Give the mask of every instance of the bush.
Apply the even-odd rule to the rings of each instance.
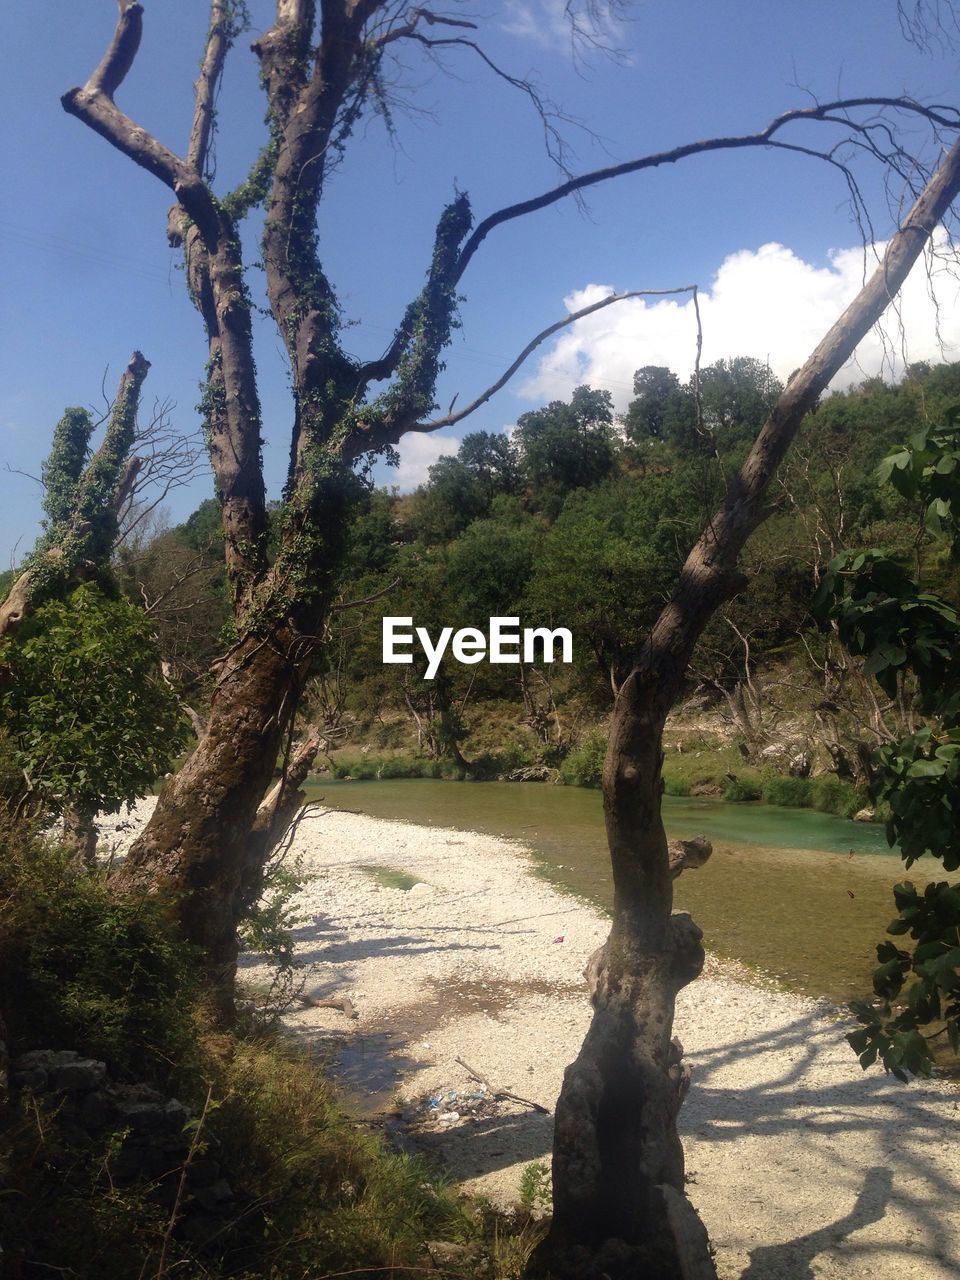
[[[803,808],[810,807],[813,802],[813,785],[810,779],[795,777],[775,776],[769,778],[763,783],[762,798],[766,804],[778,806]]]
[[[663,776],[664,788],[665,795],[682,797],[689,796],[693,784],[687,779],[667,775],[665,771]]]
[[[273,1038],[245,1040],[208,1028],[195,958],[180,940],[159,903],[141,896],[119,896],[56,847],[8,820],[0,824],[0,1000],[13,1054],[35,1047],[70,1048],[107,1062],[110,1080],[152,1084],[167,1098],[175,1093],[196,1118],[184,1129],[184,1147],[195,1137],[197,1156],[221,1168],[235,1196],[234,1206],[199,1234],[190,1229],[193,1181],[187,1179],[179,1224],[171,1211],[185,1157],[178,1150],[157,1180],[122,1181],[111,1172],[111,1158],[126,1134],[89,1130],[52,1096],[16,1090],[0,1102],[0,1160],[5,1192],[0,1198],[0,1237],[10,1274],[64,1274],[91,1280],[140,1280],[145,1276],[307,1280],[333,1272],[363,1273],[418,1269],[425,1240],[463,1239],[476,1229],[455,1196],[433,1177],[421,1159],[387,1152],[368,1130],[342,1114],[335,1096],[314,1065],[290,1054]]]
[[[177,695],[164,680],[151,620],[124,598],[112,598],[93,583],[85,583],[64,600],[52,600],[35,611],[3,653],[13,676],[4,683],[1,702],[13,764],[31,779],[31,785],[54,810],[70,804],[90,813],[102,808],[114,811],[145,792],[170,767],[189,736]]]
[[[601,730],[597,729],[578,747],[569,753],[560,766],[560,779],[566,785],[598,788],[601,784],[603,766],[607,747],[607,735]]]
[[[738,803],[759,800],[762,794],[762,789],[760,784],[751,780],[739,778],[734,778],[727,781],[723,796],[724,800]]]
[[[819,811],[850,819],[857,811],[870,803],[867,793],[850,783],[829,775],[825,775],[811,780],[812,806]]]
[[[165,1086],[176,1073],[171,1063],[187,1064],[196,1032],[192,1013],[201,996],[195,955],[176,934],[159,901],[148,897],[114,894],[102,878],[78,871],[74,856],[6,819],[0,823],[0,1000],[14,1051],[34,1047],[66,1047],[106,1061],[113,1074]]]

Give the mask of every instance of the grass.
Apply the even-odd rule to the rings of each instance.
[[[405,891],[410,891],[420,880],[399,869],[381,865],[374,865],[361,868],[363,873],[373,879],[383,887]]]

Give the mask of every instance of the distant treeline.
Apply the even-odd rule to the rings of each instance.
[[[638,640],[672,590],[680,566],[782,387],[764,363],[742,356],[708,366],[685,383],[665,367],[641,367],[634,376],[634,399],[620,418],[608,392],[581,386],[570,397],[522,415],[511,434],[475,431],[429,469],[429,480],[411,495],[370,488],[354,520],[340,574],[340,604],[303,714],[326,729],[329,745],[350,741],[417,751],[459,769],[485,761],[488,768],[560,764],[601,722],[619,683],[630,668]],[[693,661],[691,690],[718,707],[746,757],[756,761],[785,721],[808,716],[825,758],[841,777],[858,778],[877,728],[866,681],[808,615],[821,568],[842,548],[878,544],[910,558],[919,546],[914,512],[873,474],[882,456],[960,399],[960,364],[917,364],[897,386],[875,379],[825,398],[806,422],[773,496],[774,512],[747,548],[744,566],[749,585],[710,626]],[[120,549],[120,571],[132,597],[148,601],[168,662],[186,686],[201,685],[210,659],[230,639],[217,505],[210,499],[184,524]],[[424,682],[420,653],[410,667],[382,665],[381,617],[408,614],[434,634],[442,627],[484,626],[490,616],[519,616],[524,626],[567,626],[575,637],[573,665],[463,666],[448,656],[434,681]],[[932,548],[925,569],[938,591],[956,599],[945,555]]]

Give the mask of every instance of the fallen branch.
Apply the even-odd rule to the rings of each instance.
[[[455,1061],[464,1068],[471,1077],[486,1087],[494,1098],[501,1099],[509,1099],[526,1105],[538,1112],[546,1115],[550,1114],[549,1109],[529,1099],[503,1089],[496,1089],[486,1077],[471,1067],[460,1057],[456,1057]]]
[[[340,1011],[350,1018],[356,1020],[360,1015],[350,999],[346,997],[342,998],[316,999],[304,993],[300,993],[296,998],[305,1006],[311,1008],[332,1008]]]

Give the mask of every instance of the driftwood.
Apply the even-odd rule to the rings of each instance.
[[[471,1077],[486,1087],[494,1098],[503,1098],[515,1101],[528,1106],[542,1114],[550,1114],[549,1110],[536,1102],[506,1090],[495,1088],[485,1076],[470,1066],[460,1057],[456,1057],[455,1061],[464,1068]]]
[[[675,879],[685,870],[698,868],[704,865],[711,856],[713,851],[712,843],[702,835],[688,840],[678,840],[669,842],[668,847],[669,870],[670,878]]]
[[[348,997],[338,998],[316,999],[304,993],[300,993],[296,998],[305,1006],[311,1008],[332,1008],[340,1011],[350,1018],[356,1020],[360,1015],[356,1008]]]

